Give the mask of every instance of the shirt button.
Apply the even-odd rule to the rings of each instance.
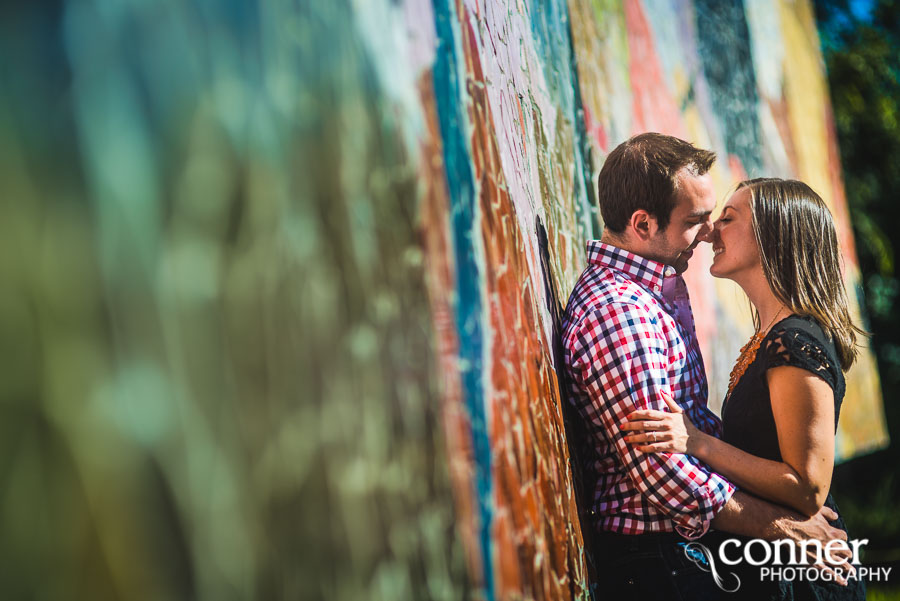
[[[660,287],[658,286],[654,286],[653,289],[654,291],[658,292],[660,291]]]

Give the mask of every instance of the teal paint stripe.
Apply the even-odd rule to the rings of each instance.
[[[436,100],[443,143],[444,161],[450,199],[451,223],[456,263],[458,302],[456,310],[456,320],[462,369],[462,387],[471,422],[471,433],[475,459],[475,481],[480,528],[479,535],[486,600],[494,600],[494,580],[491,557],[492,494],[490,444],[486,424],[483,380],[483,343],[481,291],[481,274],[475,256],[474,237],[477,233],[475,228],[476,188],[465,134],[466,122],[460,101],[460,83],[457,77],[458,56],[453,26],[455,14],[448,0],[435,0],[434,9],[438,46],[433,73]]]

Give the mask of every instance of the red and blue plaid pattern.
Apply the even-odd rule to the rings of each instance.
[[[563,323],[563,343],[571,390],[570,398],[585,419],[597,454],[590,468],[596,479],[592,512],[598,530],[629,534],[675,531],[689,539],[698,538],[708,530],[710,521],[732,496],[736,486],[691,456],[671,453],[643,454],[624,441],[624,433],[618,428],[632,412],[641,409],[668,410],[660,392],[668,392],[700,430],[721,437],[721,422],[707,407],[708,386],[693,324],[678,324],[677,309],[662,293],[667,278],[680,278],[673,268],[597,241],[588,242],[588,264],[570,296]]]

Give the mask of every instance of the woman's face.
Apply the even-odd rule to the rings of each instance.
[[[732,279],[741,283],[742,275],[761,267],[758,246],[753,230],[750,203],[750,189],[742,188],[734,193],[725,204],[719,219],[715,221],[711,239],[714,254],[714,258],[710,271],[713,276]]]

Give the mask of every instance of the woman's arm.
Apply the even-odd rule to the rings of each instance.
[[[780,366],[766,371],[782,461],[778,462],[754,456],[696,429],[671,399],[666,399],[672,412],[639,411],[632,414],[623,429],[639,432],[625,438],[643,452],[682,452],[698,458],[742,488],[764,498],[794,508],[806,515],[814,515],[824,503],[830,486],[834,459],[834,408],[833,391],[824,380],[804,369],[788,366]]]

